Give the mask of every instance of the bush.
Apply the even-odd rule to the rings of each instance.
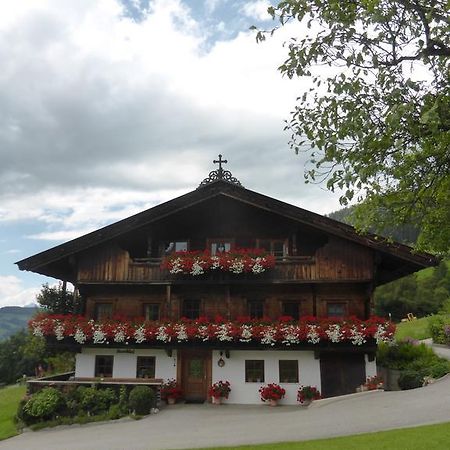
[[[430,367],[430,375],[434,378],[440,378],[450,372],[450,364],[448,361],[442,360],[437,362]]]
[[[435,315],[429,318],[428,325],[434,343],[443,344],[450,344],[450,336],[446,332],[446,326],[450,325],[450,315],[440,314],[442,315]]]
[[[127,388],[125,385],[121,385],[123,386],[120,386],[119,395],[119,401],[118,405],[120,409],[121,414],[123,415],[128,414],[129,410],[128,405],[128,393]]]
[[[417,388],[423,386],[423,377],[420,372],[409,370],[401,373],[401,374],[398,380],[399,387],[403,390],[407,390]]]
[[[95,415],[108,410],[112,404],[117,402],[117,398],[115,392],[110,388],[102,389],[98,389],[91,387],[81,387],[76,391],[78,391],[79,403],[81,409],[91,415]]]
[[[27,424],[27,419],[32,418],[39,421],[51,419],[66,405],[62,394],[58,389],[48,387],[50,388],[45,388],[32,396],[23,407],[22,417]]]
[[[123,415],[119,406],[119,404],[115,404],[111,405],[107,414],[107,418],[110,420],[115,420],[121,418]]]
[[[134,411],[134,414],[141,415],[145,415],[149,414],[151,409],[154,405],[155,401],[155,396],[154,392],[150,387],[146,386],[135,386],[131,391],[129,397],[129,406],[132,411]]]

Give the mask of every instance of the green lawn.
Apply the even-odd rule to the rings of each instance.
[[[13,417],[15,416],[19,402],[24,395],[26,390],[25,386],[10,386],[0,389],[0,440],[19,434],[13,421]]]
[[[381,432],[364,434],[347,437],[300,442],[291,442],[271,444],[256,445],[232,447],[213,447],[207,450],[222,449],[238,449],[247,450],[251,449],[262,450],[362,450],[445,450],[449,448],[450,436],[450,422],[442,424],[403,429]]]
[[[430,338],[431,334],[428,329],[428,317],[424,317],[419,319],[408,322],[404,322],[397,324],[397,327],[395,337],[398,340],[405,339],[403,338],[409,337],[420,340]]]

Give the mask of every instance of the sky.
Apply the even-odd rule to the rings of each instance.
[[[333,194],[320,186],[304,183],[304,157],[298,156],[289,148],[289,134],[283,129],[297,98],[311,85],[307,78],[288,79],[281,76],[277,69],[287,57],[286,40],[302,32],[295,23],[289,24],[264,42],[257,44],[251,25],[270,30],[275,24],[267,13],[268,0],[16,0],[0,3],[0,252],[0,306],[31,304],[43,283],[55,284],[56,280],[19,270],[14,262],[193,190],[214,168],[212,162],[220,152],[228,161],[226,167],[247,188],[321,214],[339,209],[338,193]]]

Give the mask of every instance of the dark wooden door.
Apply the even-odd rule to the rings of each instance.
[[[186,401],[201,402],[207,400],[207,388],[210,381],[211,373],[211,351],[197,350],[183,350],[181,355],[182,363],[182,371],[181,378],[184,396]]]
[[[330,397],[347,394],[354,393],[357,387],[365,382],[366,378],[364,354],[356,354],[346,353],[342,354],[336,353],[323,353],[320,357],[322,397]]]

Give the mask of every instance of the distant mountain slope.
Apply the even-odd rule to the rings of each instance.
[[[28,307],[9,306],[0,308],[0,340],[3,340],[12,335],[18,331],[27,327],[27,324],[31,317],[35,315],[38,310],[38,307]]]

